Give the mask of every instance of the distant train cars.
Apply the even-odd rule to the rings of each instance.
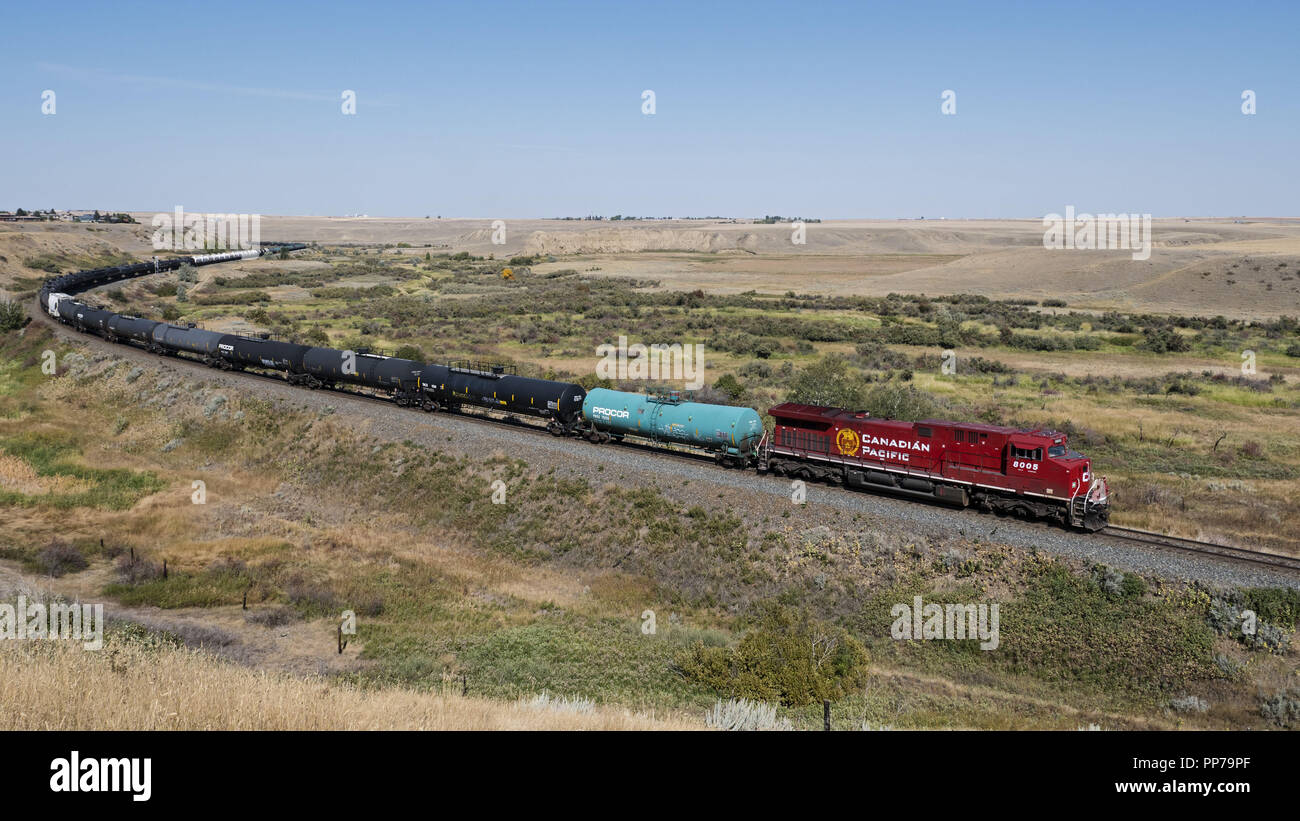
[[[260,369],[281,372],[290,383],[308,388],[363,387],[391,396],[398,405],[432,411],[483,408],[511,417],[524,416],[542,420],[553,435],[583,436],[592,442],[638,442],[658,449],[683,449],[711,456],[720,465],[932,499],[952,505],[1054,520],[1064,525],[1094,531],[1108,524],[1110,495],[1106,480],[1093,475],[1089,458],[1070,449],[1064,433],[933,420],[912,423],[875,418],[866,413],[821,406],[787,403],[770,408],[771,433],[755,409],[695,402],[678,392],[634,393],[521,376],[503,366],[468,363],[427,363],[370,353],[309,346],[273,339],[224,333],[117,314],[85,304],[70,294],[121,279],[174,269],[183,264],[203,265],[307,247],[296,244],[252,251],[181,258],[66,274],[47,281],[38,295],[42,309],[71,326],[115,342],[136,344],[163,355],[189,355],[224,370]]]
[[[886,420],[838,408],[787,403],[769,409],[775,427],[767,453],[767,469],[777,474],[842,483],[849,487],[884,489],[941,500],[962,507],[973,505],[995,512],[1007,512],[1034,518],[1052,518],[1066,525],[1096,531],[1106,526],[1109,514],[1109,489],[1104,479],[1093,475],[1089,458],[1069,449],[1067,437],[1059,432],[929,420],[914,423]]]

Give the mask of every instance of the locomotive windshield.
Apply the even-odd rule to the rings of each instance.
[[[1067,450],[1065,446],[1061,445],[1054,445],[1048,448],[1048,457],[1062,457],[1066,456]]]

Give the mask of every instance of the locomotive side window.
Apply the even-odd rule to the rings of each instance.
[[[916,432],[918,436],[929,438],[932,437],[933,433],[931,427],[917,427]]]

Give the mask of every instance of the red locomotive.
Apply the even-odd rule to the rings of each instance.
[[[930,420],[915,423],[877,419],[868,414],[831,407],[784,403],[768,410],[776,425],[764,454],[767,469],[777,474],[840,483],[851,487],[885,489],[937,499],[963,507],[974,505],[987,510],[1056,520],[1065,525],[1096,531],[1108,525],[1109,491],[1105,479],[1093,476],[1089,458],[1069,449],[1066,435],[1057,432]]]

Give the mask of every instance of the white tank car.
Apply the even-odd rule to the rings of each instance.
[[[51,317],[59,318],[59,313],[58,309],[59,303],[63,300],[69,300],[73,298],[65,293],[53,293],[48,296],[46,308]]]
[[[259,249],[231,252],[195,256],[191,257],[194,265],[202,265],[239,259],[254,259],[260,257],[263,252]]]

